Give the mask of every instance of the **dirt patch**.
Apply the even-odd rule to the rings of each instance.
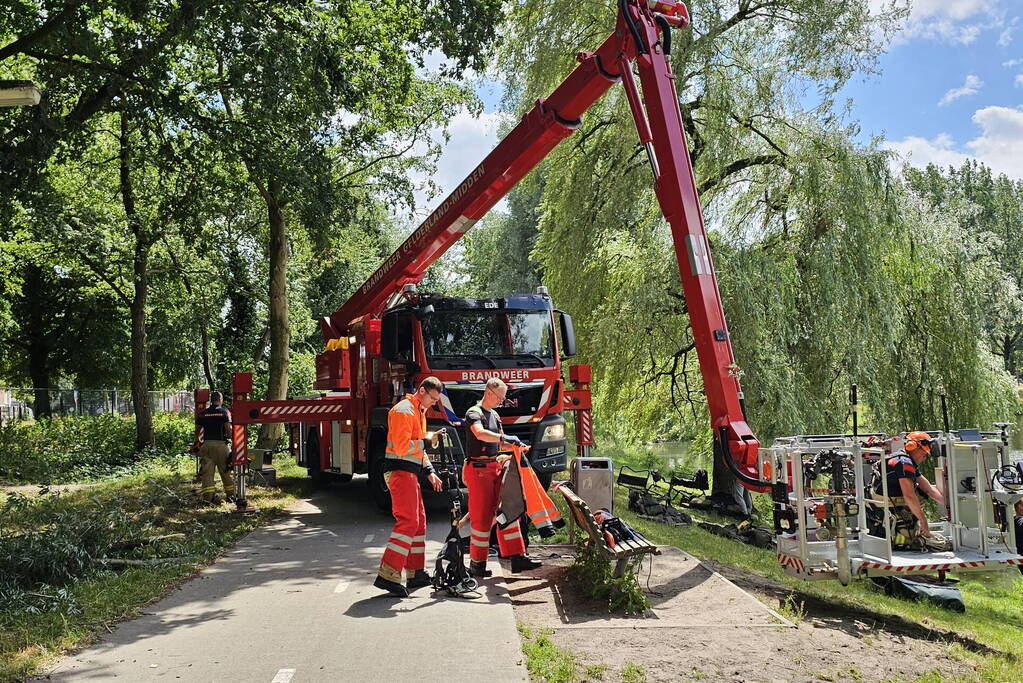
[[[532,554],[545,560],[545,567],[533,573],[506,576],[517,620],[531,627],[550,628],[556,645],[575,654],[580,677],[606,666],[600,680],[619,681],[629,664],[643,668],[647,681],[709,680],[720,681],[865,681],[915,678],[936,669],[952,679],[971,670],[968,664],[949,658],[947,644],[886,629],[883,625],[837,615],[808,614],[795,625],[720,574],[677,548],[662,548],[663,554],[643,563],[640,582],[648,591],[652,607],[643,616],[610,616],[604,607],[590,600],[565,578],[565,570],[571,563],[570,549],[533,547]]]

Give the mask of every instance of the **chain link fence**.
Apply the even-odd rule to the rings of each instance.
[[[15,420],[31,419],[46,411],[37,409],[37,403],[48,404],[51,416],[97,415],[113,413],[129,416],[134,414],[134,404],[130,391],[111,389],[44,389],[0,387],[0,421],[5,422]],[[192,413],[194,409],[194,398],[191,391],[183,390],[147,391],[150,412]]]

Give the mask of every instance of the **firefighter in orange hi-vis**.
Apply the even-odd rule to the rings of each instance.
[[[435,491],[441,491],[442,484],[425,452],[426,426],[425,412],[440,400],[443,385],[436,377],[427,377],[421,384],[415,394],[408,394],[389,411],[387,441],[383,471],[390,492],[395,523],[385,549],[374,585],[400,597],[407,597],[409,590],[428,586],[431,580],[425,569],[425,544],[426,520],[419,477],[425,476]],[[408,574],[406,585],[402,584],[402,569]]]

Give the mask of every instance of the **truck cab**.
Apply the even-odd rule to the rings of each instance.
[[[561,373],[561,359],[576,353],[571,316],[555,309],[544,287],[534,294],[516,294],[493,300],[424,295],[411,296],[384,311],[380,321],[380,355],[388,365],[381,378],[390,385],[379,393],[390,398],[374,408],[370,429],[386,431],[386,413],[406,393],[411,393],[426,376],[436,376],[445,385],[442,401],[427,414],[429,431],[447,430],[454,457],[462,462],[465,451],[465,433],[462,421],[467,410],[482,398],[487,379],[498,377],[509,385],[505,401],[497,410],[506,433],[517,436],[532,446],[529,458],[541,482],[548,485],[554,473],[567,468],[565,419],[562,414],[564,383]],[[383,456],[379,446],[367,448],[370,478],[374,480],[375,461]],[[381,443],[383,439],[370,439],[370,443]],[[374,497],[387,491],[374,491]]]

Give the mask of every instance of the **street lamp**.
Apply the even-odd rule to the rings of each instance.
[[[41,98],[41,93],[39,89],[33,82],[25,80],[0,80],[0,107],[31,106],[38,105]]]

